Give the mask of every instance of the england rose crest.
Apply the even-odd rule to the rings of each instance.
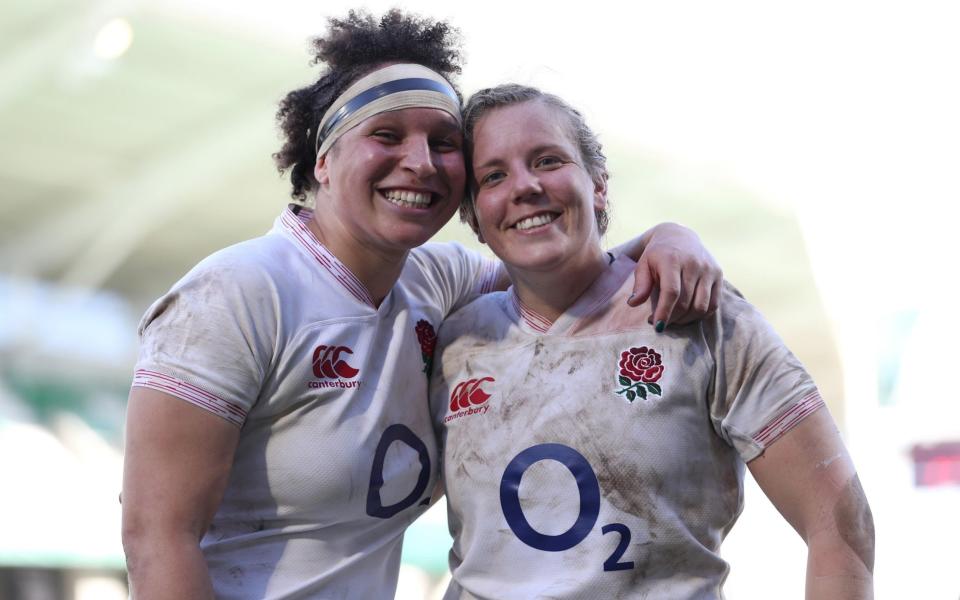
[[[638,348],[632,347],[628,350],[623,351],[620,358],[618,380],[622,388],[615,393],[619,394],[625,394],[627,399],[632,403],[638,395],[641,399],[646,399],[648,394],[657,395],[662,395],[662,390],[658,382],[663,374],[664,368],[661,362],[661,355],[652,348],[643,346]]]
[[[423,362],[425,366],[423,371],[429,378],[432,368],[433,357],[437,341],[437,337],[434,328],[428,321],[422,319],[417,322],[415,330],[421,349]]]

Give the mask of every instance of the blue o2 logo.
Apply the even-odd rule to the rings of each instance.
[[[600,505],[600,490],[597,478],[588,461],[577,451],[567,446],[552,443],[534,446],[521,452],[507,466],[501,480],[500,497],[503,513],[511,529],[519,539],[529,546],[541,550],[555,552],[567,550],[579,544],[589,533],[597,521]],[[532,528],[523,513],[519,498],[518,489],[523,475],[532,464],[547,459],[554,460],[566,466],[575,477],[580,497],[580,510],[577,520],[566,532],[554,536],[542,534]]]
[[[520,541],[538,550],[553,552],[565,551],[579,544],[590,534],[597,522],[600,508],[600,488],[597,476],[586,458],[573,448],[558,443],[546,443],[533,446],[521,452],[509,462],[502,477],[500,487],[500,499],[502,511],[509,526]],[[580,500],[579,514],[573,525],[566,531],[558,535],[548,535],[538,532],[530,525],[523,512],[518,491],[522,477],[529,467],[542,460],[554,460],[564,465],[575,478]],[[619,522],[602,526],[601,534],[616,533],[621,537],[618,546],[603,564],[604,572],[634,569],[634,562],[619,562],[630,542],[631,534],[627,526]]]
[[[371,472],[365,512],[370,516],[384,519],[389,518],[414,505],[427,488],[429,480],[431,465],[427,448],[423,441],[409,428],[401,424],[395,424],[390,426],[385,430],[375,451]],[[383,473],[384,463],[388,449],[395,442],[402,442],[417,452],[421,468],[417,482],[412,491],[406,497],[394,504],[383,506],[380,492],[384,484]],[[423,503],[429,503],[428,497]]]

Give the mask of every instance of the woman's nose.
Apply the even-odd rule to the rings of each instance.
[[[539,177],[534,173],[528,170],[524,169],[516,172],[514,179],[513,192],[513,199],[516,201],[521,201],[532,196],[536,196],[542,194],[543,190]]]
[[[436,173],[437,169],[434,163],[429,141],[425,138],[416,137],[405,141],[404,154],[402,162],[402,166],[410,170],[419,178],[427,177]]]

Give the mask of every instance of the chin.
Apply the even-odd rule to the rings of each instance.
[[[514,256],[498,255],[505,264],[517,269],[534,272],[552,271],[563,268],[563,256],[552,254],[530,253],[517,252]]]
[[[393,236],[393,241],[395,245],[401,247],[406,250],[410,250],[424,244],[430,240],[439,230],[439,228],[428,231],[406,232],[398,232]]]

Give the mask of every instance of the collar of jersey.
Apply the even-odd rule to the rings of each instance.
[[[514,312],[516,317],[519,317],[521,323],[534,332],[539,333],[547,333],[554,323],[548,319],[523,303],[516,292],[515,288],[511,286],[509,293],[510,305]]]
[[[280,216],[280,223],[284,230],[309,254],[314,257],[321,267],[346,291],[359,301],[372,307],[377,308],[369,292],[363,283],[317,239],[313,232],[307,227],[307,223],[312,219],[313,211],[309,209],[303,208],[296,214],[288,207]]]
[[[597,278],[597,279],[556,321],[552,321],[523,303],[512,286],[509,291],[510,307],[522,326],[534,333],[554,335],[564,335],[574,330],[580,321],[607,304],[633,270],[636,264],[633,260],[626,256],[621,256]]]

